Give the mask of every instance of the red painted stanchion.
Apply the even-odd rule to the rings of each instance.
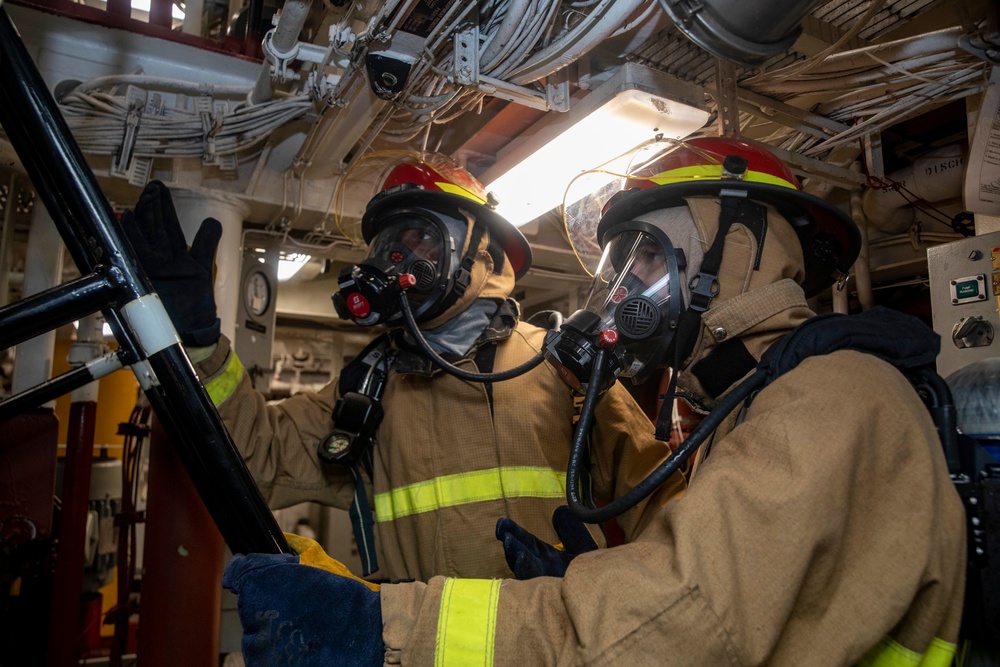
[[[62,511],[59,526],[55,576],[49,630],[48,667],[73,667],[78,664],[78,638],[80,626],[87,516],[89,507],[89,491],[93,457],[94,435],[97,405],[94,401],[80,401],[71,403],[61,499]]]
[[[191,480],[180,458],[158,420],[154,420],[150,443],[149,475],[138,634],[138,661],[144,667],[169,667],[217,664],[219,653],[222,566],[224,555],[224,541]]]

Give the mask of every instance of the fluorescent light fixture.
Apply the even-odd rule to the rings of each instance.
[[[496,211],[517,227],[526,224],[560,205],[565,191],[571,180],[582,172],[599,167],[625,167],[607,163],[657,135],[680,140],[704,126],[711,114],[701,106],[705,96],[697,87],[660,72],[627,62],[608,79],[584,97],[574,100],[567,113],[552,112],[498,154],[497,162],[479,177],[487,189],[495,194],[499,203]]]
[[[278,281],[286,281],[293,277],[311,258],[310,255],[295,253],[287,254],[283,253],[278,263],[277,276]]]

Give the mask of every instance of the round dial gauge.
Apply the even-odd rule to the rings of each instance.
[[[265,274],[259,271],[254,271],[247,277],[244,296],[247,309],[252,315],[259,316],[266,312],[270,306],[272,297],[272,292],[270,280]]]

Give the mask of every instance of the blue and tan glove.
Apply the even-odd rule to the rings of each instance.
[[[220,333],[220,321],[216,315],[212,272],[214,257],[222,232],[221,224],[213,218],[206,218],[202,223],[189,250],[168,189],[163,183],[153,180],[145,187],[133,211],[128,210],[123,213],[121,223],[141,265],[150,279],[184,345],[194,347],[210,346],[218,341]]]
[[[379,586],[356,577],[343,564],[328,556],[319,544],[310,539],[286,533],[287,542],[297,554],[264,554],[236,555],[223,573],[223,586],[238,595],[238,614],[243,628],[242,649],[247,667],[282,665],[302,667],[328,667],[332,665],[383,665],[384,653]]]
[[[496,526],[496,538],[502,542],[507,563],[518,580],[525,580],[540,576],[563,577],[571,560],[578,555],[598,548],[586,525],[572,514],[567,506],[560,506],[553,512],[553,525],[562,544],[552,545],[539,539],[513,521],[507,518],[499,519]]]

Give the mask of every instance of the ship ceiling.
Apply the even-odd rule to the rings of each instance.
[[[316,2],[289,0],[282,5],[206,3],[195,35],[188,19],[154,25],[132,17],[110,16],[103,3],[40,0],[5,3],[108,197],[119,208],[133,203],[148,179],[241,200],[248,205],[247,233],[281,241],[283,250],[308,252],[315,259],[297,280],[302,291],[328,295],[338,268],[364,254],[341,230],[343,218],[359,214],[371,192],[338,187],[354,162],[374,151],[435,150],[454,156],[478,177],[495,165],[511,145],[579,102],[626,64],[656,71],[697,95],[687,101],[710,112],[708,123],[694,134],[734,133],[769,146],[791,161],[809,190],[843,204],[853,188],[870,187],[936,149],[967,145],[969,118],[986,85],[994,52],[980,47],[996,34],[996,7],[987,1],[901,0],[840,0],[816,3],[802,21],[802,32],[791,48],[751,68],[718,59],[679,31],[658,3],[641,0]],[[536,259],[517,292],[527,309],[572,309],[588,278],[571,251],[557,210],[524,226]],[[961,201],[944,201],[922,214],[927,239],[872,247],[873,275],[877,284],[920,283],[926,274],[925,245],[960,236],[949,222],[959,212]],[[5,141],[0,143],[2,202],[8,209],[20,164]],[[258,13],[273,26],[270,55],[262,54],[248,23]],[[25,237],[31,203],[22,201],[8,217],[18,239]]]

